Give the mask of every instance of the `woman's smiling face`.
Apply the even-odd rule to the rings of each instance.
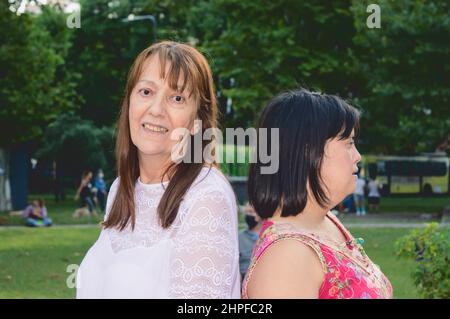
[[[131,139],[133,143],[137,148],[140,156],[153,156],[170,157],[171,151],[179,140],[171,140],[171,133],[178,128],[186,128],[192,131],[195,118],[197,114],[198,103],[196,97],[191,93],[191,89],[188,84],[183,92],[181,89],[182,85],[181,81],[184,77],[184,74],[180,74],[180,78],[177,89],[170,88],[169,81],[170,64],[166,63],[164,75],[162,79],[161,64],[157,54],[154,54],[147,59],[137,82],[130,95],[129,116],[129,122]]]

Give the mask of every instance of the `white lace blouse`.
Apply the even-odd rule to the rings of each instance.
[[[186,194],[181,204],[175,222],[167,229],[163,229],[159,224],[156,210],[164,189],[161,184],[144,184],[138,178],[135,189],[136,224],[133,232],[130,225],[122,231],[115,229],[103,229],[97,241],[86,254],[77,272],[77,298],[240,298],[240,281],[238,261],[239,256],[238,243],[237,202],[232,188],[224,176],[215,168],[203,168],[201,172]],[[111,207],[118,187],[119,177],[111,186],[106,209],[107,215]],[[167,182],[162,184],[167,187]]]

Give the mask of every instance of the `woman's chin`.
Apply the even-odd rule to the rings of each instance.
[[[350,189],[350,193],[348,194],[351,194],[355,192],[356,188],[356,182],[357,178],[356,176],[355,180],[352,181]]]
[[[145,157],[166,156],[170,157],[170,152],[167,152],[166,150],[156,146],[157,147],[144,147],[138,148],[139,155]]]
[[[347,187],[342,187],[343,191],[344,189],[346,190],[343,195],[343,200],[347,197],[355,192],[356,188],[356,181],[350,181]]]

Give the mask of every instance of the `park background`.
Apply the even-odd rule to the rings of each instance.
[[[377,172],[385,187],[379,212],[358,218],[351,213],[340,216],[353,235],[365,238],[365,250],[393,282],[395,298],[450,298],[448,207],[450,203],[449,155],[450,151],[450,13],[448,1],[399,0],[395,1],[320,0],[301,1],[288,0],[254,1],[229,0],[143,1],[62,0],[30,1],[0,0],[0,298],[73,298],[76,290],[67,287],[67,265],[78,264],[98,236],[100,219],[85,217],[75,220],[71,216],[78,203],[72,200],[83,170],[103,169],[108,186],[116,177],[114,153],[115,126],[129,66],[141,50],[158,40],[169,39],[193,44],[207,56],[213,70],[221,112],[221,128],[253,127],[258,114],[270,97],[279,92],[301,86],[343,97],[362,111],[361,131],[357,147],[364,156],[363,169]],[[9,216],[8,211],[22,209],[33,199],[43,197],[55,226],[43,229],[24,228],[22,218]],[[244,204],[247,164],[223,164],[222,168],[229,175],[240,201]],[[375,2],[380,9],[380,26],[372,28],[368,6]],[[55,184],[62,188],[65,196],[53,196]],[[236,152],[249,152],[245,146],[238,148]],[[241,229],[246,226],[241,217]]]

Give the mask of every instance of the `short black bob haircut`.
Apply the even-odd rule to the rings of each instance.
[[[258,157],[256,163],[250,163],[248,183],[248,191],[249,201],[260,217],[264,219],[272,217],[277,209],[281,209],[281,217],[295,216],[304,210],[308,198],[307,189],[307,181],[309,181],[310,189],[318,204],[325,208],[330,204],[325,192],[320,174],[325,145],[327,140],[335,138],[343,140],[349,138],[354,129],[357,136],[359,130],[359,111],[337,96],[311,92],[305,89],[297,89],[280,94],[272,99],[264,109],[259,119],[258,128],[267,128],[269,133],[271,128],[279,128],[279,162],[278,171],[273,174],[261,174],[261,167],[267,165],[262,163]],[[271,149],[271,137],[268,133],[267,150]]]

